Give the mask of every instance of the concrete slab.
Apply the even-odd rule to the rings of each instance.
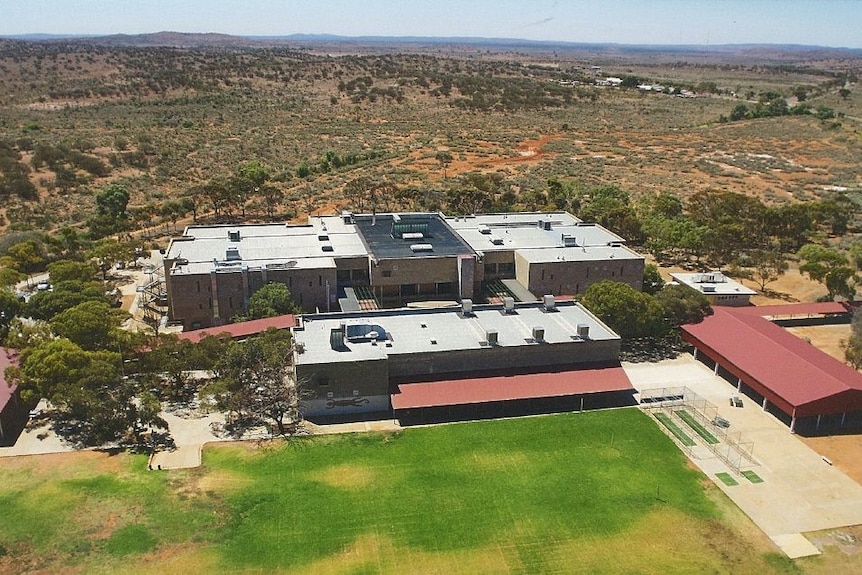
[[[756,462],[749,466],[764,482],[756,484],[731,470],[715,456],[704,450],[693,450],[691,460],[769,536],[774,537],[862,524],[862,487],[839,470],[829,465],[815,452],[790,432],[788,427],[746,396],[741,396],[744,407],[731,407],[728,398],[737,394],[735,385],[715,375],[712,370],[687,354],[674,360],[651,364],[623,364],[635,389],[684,386],[717,406],[718,414],[730,422],[730,430],[739,432],[754,444],[753,453]],[[719,471],[732,472],[740,485],[728,487],[714,476]]]
[[[820,554],[820,550],[800,533],[795,534],[775,535],[769,537],[789,558],[794,559],[816,555]]]

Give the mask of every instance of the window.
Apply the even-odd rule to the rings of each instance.
[[[453,293],[453,282],[438,282],[436,285],[436,295],[448,295]]]
[[[402,297],[411,297],[417,295],[417,284],[402,284],[400,287],[400,293]]]
[[[323,284],[322,275],[319,275],[318,278],[319,283],[319,287],[322,287]]]
[[[497,273],[498,266],[494,263],[485,263],[484,266],[484,270],[485,274],[489,275],[493,275]]]
[[[382,276],[383,277],[388,278],[392,276],[392,271],[390,270],[382,270],[381,274]]]
[[[326,376],[320,376],[317,378],[317,382],[318,386],[323,387],[328,387],[330,383],[329,378]]]
[[[200,281],[197,281],[196,284],[197,288],[197,292],[200,293],[201,290]]]
[[[498,274],[513,275],[515,272],[515,265],[512,261],[512,263],[502,263],[498,264]]]

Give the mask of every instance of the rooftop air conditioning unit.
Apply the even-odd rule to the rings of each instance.
[[[555,301],[554,296],[549,294],[543,296],[543,304],[545,311],[556,311],[556,305]]]
[[[232,229],[228,231],[228,235],[229,241],[234,242],[239,242],[241,238],[240,231],[241,230],[236,229]]]
[[[322,251],[325,252],[333,252],[334,248],[332,244],[330,243],[323,243],[321,246]]]
[[[471,315],[473,308],[473,301],[470,299],[463,299],[461,302],[462,311],[463,315]]]
[[[229,247],[226,251],[226,259],[229,261],[237,261],[241,260],[241,255],[240,257],[239,249],[235,247]]]
[[[499,236],[493,235],[489,237],[490,241],[493,245],[503,245],[503,238]]]
[[[701,288],[703,292],[708,292],[712,293],[716,292],[716,287],[713,285],[702,285]]]
[[[343,211],[341,216],[344,224],[345,224],[349,225],[354,223],[353,214],[352,212],[347,211]]]
[[[505,313],[510,314],[514,313],[515,309],[514,310],[515,305],[514,298],[510,296],[503,297],[503,304]]]
[[[585,340],[589,338],[589,324],[579,323],[577,326],[577,334],[580,338]]]
[[[424,238],[424,234],[421,232],[406,232],[402,234],[402,239],[407,240],[420,240]]]
[[[499,340],[498,333],[496,330],[486,330],[486,340],[489,345],[497,345]]]
[[[480,234],[482,234],[487,235],[491,233],[491,228],[487,225],[483,224],[478,226],[478,230]]]
[[[422,252],[430,252],[434,250],[432,244],[424,243],[422,244],[412,244],[410,247],[411,251],[415,253]]]
[[[317,237],[319,241],[327,241],[330,239],[329,238],[328,234],[324,233],[320,233]]]
[[[577,246],[576,237],[568,234],[562,234],[562,240],[564,247],[573,247]]]
[[[536,326],[532,328],[532,336],[535,342],[540,342],[544,340],[545,329],[540,326]]]

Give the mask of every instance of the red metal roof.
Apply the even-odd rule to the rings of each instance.
[[[759,393],[790,415],[806,416],[862,410],[862,374],[821,351],[812,345],[752,311],[764,312],[771,316],[787,317],[791,315],[781,309],[778,313],[774,308],[792,308],[797,306],[770,306],[762,308],[714,308],[714,314],[697,324],[683,326],[683,337]],[[831,310],[805,313],[833,313]]]
[[[297,326],[296,315],[282,315],[276,317],[260,319],[191,331],[178,334],[179,338],[188,340],[197,343],[204,337],[208,335],[216,336],[225,333],[229,334],[233,338],[245,337],[263,332],[270,328],[282,329],[286,329]]]
[[[733,312],[748,313],[764,317],[769,317],[779,319],[784,319],[805,317],[822,315],[846,313],[849,310],[847,304],[836,302],[819,302],[815,303],[805,303],[787,304],[764,306],[754,306],[733,308]]]
[[[522,374],[507,376],[445,380],[429,382],[399,384],[397,393],[391,395],[392,406],[394,410],[402,409],[471,404],[607,392],[632,390],[632,385],[621,366],[555,372]]]
[[[4,409],[8,402],[15,392],[17,386],[13,385],[11,386],[7,385],[4,373],[6,368],[16,363],[13,350],[10,350],[0,346],[0,412]]]

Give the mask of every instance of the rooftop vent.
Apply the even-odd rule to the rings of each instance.
[[[323,243],[321,246],[322,251],[325,252],[333,252],[334,250],[333,245],[330,243]]]
[[[421,240],[426,236],[421,232],[406,232],[402,234],[402,239],[407,240]]]
[[[328,241],[329,239],[329,235],[326,233],[319,233],[317,237],[319,241]]]
[[[473,301],[470,299],[461,299],[461,310],[463,315],[467,316],[472,315],[473,305]]]
[[[423,243],[421,244],[412,244],[410,247],[411,251],[415,253],[422,252],[432,252],[433,248],[432,244]]]
[[[504,312],[508,314],[514,313],[515,309],[515,305],[514,298],[510,296],[503,297]]]
[[[555,301],[554,296],[549,294],[543,296],[543,304],[545,311],[556,311],[556,305]]]
[[[585,340],[589,338],[589,325],[584,323],[579,323],[577,326],[577,334],[580,338]]]
[[[545,331],[544,327],[538,326],[532,327],[532,336],[535,342],[539,342],[544,341],[544,337]]]
[[[241,260],[241,256],[237,247],[228,247],[226,251],[226,259],[229,261],[237,261]]]
[[[500,237],[495,235],[491,235],[489,239],[490,239],[490,242],[494,245],[503,245],[503,238]]]
[[[499,340],[498,332],[495,330],[489,330],[491,329],[485,331],[486,339],[489,345],[497,345]]]
[[[491,233],[491,228],[487,225],[483,224],[478,226],[478,230],[480,234],[484,234],[486,235]]]
[[[229,241],[234,242],[239,242],[241,238],[240,231],[239,229],[231,229],[229,230],[228,231],[228,237]]]

